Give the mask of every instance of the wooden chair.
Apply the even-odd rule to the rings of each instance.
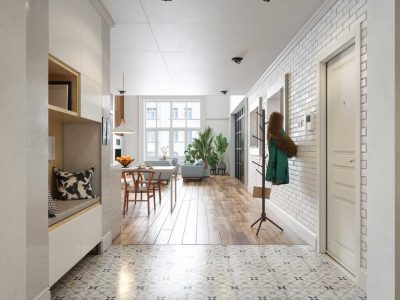
[[[154,174],[153,179],[149,182],[153,191],[153,192],[155,196],[155,192],[158,191],[159,197],[159,202],[161,205],[161,172],[158,172]]]
[[[155,172],[147,170],[137,170],[133,171],[125,171],[123,174],[125,187],[124,198],[124,206],[123,210],[124,216],[128,210],[128,205],[129,201],[134,201],[136,205],[137,201],[146,201],[148,204],[148,215],[150,215],[150,199],[153,198],[154,210],[156,209],[155,190],[152,183]],[[129,194],[134,192],[135,196],[134,200],[129,200]],[[141,196],[139,200],[137,199],[137,195],[139,192]],[[143,200],[143,193],[145,193],[147,197]]]

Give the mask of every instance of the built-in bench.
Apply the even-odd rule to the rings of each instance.
[[[59,212],[55,218],[49,218],[49,285],[51,286],[57,281],[88,253],[100,243],[102,238],[102,208],[99,197],[94,199],[76,200],[71,200],[63,201],[59,200],[55,201]]]
[[[48,221],[48,225],[49,227],[68,218],[81,211],[95,204],[100,202],[100,198],[93,198],[93,199],[71,200],[56,200],[54,201],[56,206],[58,210],[56,217],[49,217]]]

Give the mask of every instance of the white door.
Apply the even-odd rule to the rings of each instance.
[[[356,157],[357,146],[355,143],[356,131],[358,127],[356,123],[358,118],[355,117],[356,107],[359,102],[357,98],[357,85],[355,50],[353,45],[328,62],[327,67],[327,252],[335,259],[354,274],[356,269],[356,245],[357,229],[356,222],[357,218],[356,205]]]

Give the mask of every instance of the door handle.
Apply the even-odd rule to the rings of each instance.
[[[353,159],[349,160],[349,163],[353,163],[356,162],[356,159]]]

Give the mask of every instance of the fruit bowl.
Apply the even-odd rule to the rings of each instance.
[[[121,164],[123,168],[127,168],[134,160],[131,156],[120,156],[119,158],[118,156],[116,160]]]

